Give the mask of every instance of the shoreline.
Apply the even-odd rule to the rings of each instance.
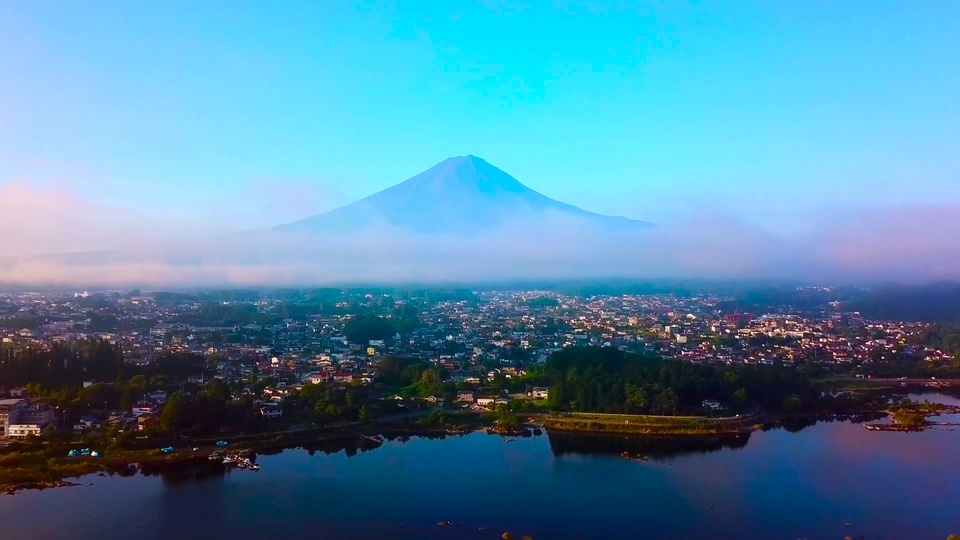
[[[373,424],[352,424],[250,434],[218,439],[207,437],[177,441],[178,448],[171,453],[157,454],[157,448],[121,449],[116,456],[108,449],[103,457],[66,457],[67,450],[77,445],[40,449],[23,453],[24,461],[6,469],[0,476],[0,494],[14,494],[20,491],[83,485],[69,480],[92,474],[134,474],[148,469],[155,472],[196,463],[220,464],[209,460],[216,452],[246,451],[264,453],[317,444],[353,441],[358,450],[368,450],[381,446],[371,436],[382,436],[389,440],[404,437],[447,437],[482,432],[506,438],[533,436],[541,429],[549,433],[573,435],[613,435],[644,439],[709,440],[741,437],[774,424],[821,418],[842,419],[857,423],[887,416],[890,411],[867,409],[855,412],[838,412],[822,411],[794,414],[771,415],[758,412],[741,417],[714,418],[698,416],[619,415],[594,413],[576,413],[530,414],[529,421],[501,432],[479,413],[453,413],[463,422],[439,426],[418,424],[416,417],[385,419]],[[882,431],[913,431],[898,428],[895,424]],[[228,447],[216,446],[216,440],[228,441]]]

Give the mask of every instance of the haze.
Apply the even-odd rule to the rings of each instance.
[[[381,2],[266,5],[96,2],[76,5],[5,1],[0,7],[0,226],[0,282],[30,284],[243,284],[590,277],[698,277],[920,282],[960,276],[960,105],[960,5],[951,2],[664,4],[640,7],[618,2],[528,4],[484,1],[442,6],[432,2]],[[420,227],[407,227],[350,211],[339,213],[359,230],[288,230],[280,226],[323,214],[393,186],[453,156],[478,156],[536,193],[522,208],[500,198],[449,211],[457,186],[430,203],[390,204],[397,214],[418,216]],[[540,195],[603,216],[619,216],[655,225],[616,231],[529,203]],[[500,219],[489,208],[521,208]],[[469,228],[454,216],[473,215]]]

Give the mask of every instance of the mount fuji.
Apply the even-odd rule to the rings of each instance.
[[[386,226],[395,230],[423,235],[448,234],[473,237],[499,227],[521,226],[528,230],[561,219],[573,224],[606,230],[625,231],[647,228],[651,223],[620,217],[613,217],[590,212],[550,198],[526,186],[507,173],[476,156],[469,155],[447,159],[427,170],[399,184],[344,207],[274,228],[277,232],[344,234]]]

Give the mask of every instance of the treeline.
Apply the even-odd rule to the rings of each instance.
[[[845,308],[859,311],[866,317],[875,319],[917,321],[945,322],[960,320],[960,284],[954,283],[909,286],[891,286],[878,288],[851,302]]]
[[[937,324],[929,325],[910,339],[914,344],[934,347],[949,353],[957,355],[960,354],[960,322],[948,324]]]
[[[210,372],[204,357],[188,353],[164,353],[147,366],[126,365],[121,347],[104,340],[82,340],[68,344],[55,344],[48,350],[33,347],[17,348],[10,346],[0,347],[0,388],[12,388],[33,384],[46,388],[79,387],[86,381],[105,382],[125,381],[138,375],[147,376],[158,376],[174,380]]]
[[[550,400],[554,409],[585,412],[652,414],[668,415],[700,411],[704,399],[715,399],[735,408],[743,408],[755,404],[771,411],[797,412],[817,407],[819,391],[813,387],[809,379],[795,370],[766,366],[727,367],[692,363],[624,353],[613,348],[570,348],[551,355],[544,370],[544,376],[550,386]]]
[[[56,343],[48,350],[32,347],[20,348],[12,346],[0,346],[0,387],[12,388],[32,383],[39,383],[45,386],[78,385],[86,380],[102,380],[111,381],[123,376],[126,368],[123,353],[120,347],[105,340],[83,340],[67,344]]]
[[[198,392],[176,392],[169,397],[159,415],[160,427],[165,430],[186,431],[196,435],[220,432],[227,428],[237,431],[257,430],[263,423],[252,397],[236,400],[232,399],[230,387],[218,379],[213,379]]]
[[[853,287],[843,287],[828,289],[810,287],[784,286],[761,286],[747,287],[737,291],[732,300],[726,300],[718,303],[717,308],[725,312],[758,312],[775,311],[779,308],[787,308],[804,311],[829,309],[830,302],[837,301],[846,302],[859,298],[864,294],[864,290]]]

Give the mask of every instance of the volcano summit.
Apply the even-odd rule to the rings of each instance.
[[[475,155],[450,158],[399,184],[354,203],[329,212],[277,227],[273,230],[284,232],[346,234],[384,226],[406,232],[423,235],[452,234],[474,237],[496,228],[516,226],[527,229],[559,219],[581,226],[617,231],[641,229],[651,225],[646,222],[597,214],[557,201],[527,187],[505,172]]]

